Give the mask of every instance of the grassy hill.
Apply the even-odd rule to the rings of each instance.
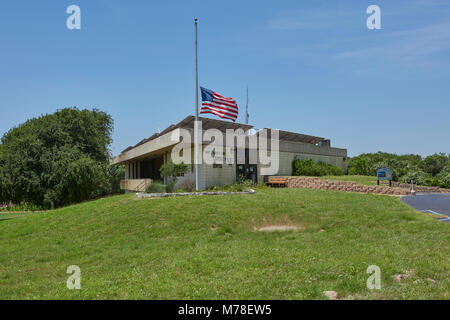
[[[320,179],[325,180],[330,180],[345,181],[354,182],[361,185],[377,185],[377,178],[376,176],[372,176],[352,175],[346,175],[342,176],[325,176],[319,177]]]
[[[438,298],[449,299],[449,272],[450,226],[409,208],[395,197],[316,190],[292,189],[262,189],[253,195],[186,197],[155,199],[138,199],[133,195],[124,195],[101,199],[48,212],[28,214],[0,215],[0,298],[77,299],[113,298],[162,299],[168,298],[197,299],[326,299],[322,291],[333,290],[338,292],[340,298],[373,299]],[[382,289],[370,291],[366,287],[368,265],[378,265],[381,269]],[[67,290],[66,285],[68,265],[78,265],[81,269],[81,290]],[[258,228],[271,225],[288,225],[298,227],[296,231],[261,232]],[[398,283],[392,276],[407,273],[411,275]]]

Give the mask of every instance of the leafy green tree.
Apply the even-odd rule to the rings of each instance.
[[[410,181],[414,181],[415,184],[420,185],[424,185],[427,177],[426,173],[425,173],[421,171],[412,171],[410,172],[409,172],[401,178],[401,181],[408,184],[412,182]]]
[[[108,187],[105,191],[106,194],[117,194],[123,192],[120,188],[120,181],[124,179],[125,177],[125,168],[123,165],[119,165],[113,166],[108,165],[107,168],[107,175],[109,178],[109,182],[107,186]]]
[[[442,175],[442,176],[439,181],[440,181],[440,185],[439,186],[443,188],[450,188],[450,173],[446,173],[448,174]]]
[[[420,167],[423,171],[432,175],[433,176],[435,176],[441,172],[443,168],[445,168],[449,163],[449,157],[447,157],[447,155],[443,153],[438,153],[440,154],[434,154],[427,157],[421,162]]]
[[[111,137],[113,125],[113,120],[109,115],[96,109],[92,110],[80,110],[76,108],[66,108],[51,114],[32,119],[17,127],[13,128],[2,137],[0,147],[0,202],[6,202],[11,201],[16,204],[26,202],[48,208],[61,206],[94,198],[117,190],[110,183],[117,183],[117,177],[112,179],[112,173],[117,174],[119,169],[111,169],[109,163],[110,155],[108,147],[112,140]]]
[[[357,157],[349,159],[349,163],[348,174],[351,175],[369,175],[370,173],[370,168],[369,163],[366,158],[360,157]]]

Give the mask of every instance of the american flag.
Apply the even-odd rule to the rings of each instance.
[[[231,98],[227,98],[211,90],[201,87],[202,103],[201,113],[208,113],[216,115],[222,118],[232,120],[234,123],[238,115],[238,107],[235,100]]]

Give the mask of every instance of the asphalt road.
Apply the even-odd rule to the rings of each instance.
[[[441,217],[437,218],[439,220],[450,223],[450,194],[418,194],[415,196],[407,196],[400,199],[405,203],[417,210],[434,214]]]

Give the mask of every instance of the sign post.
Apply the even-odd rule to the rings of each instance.
[[[377,185],[380,185],[380,181],[384,181],[388,180],[389,182],[389,186],[392,187],[392,170],[391,168],[383,167],[378,169],[377,170]]]

